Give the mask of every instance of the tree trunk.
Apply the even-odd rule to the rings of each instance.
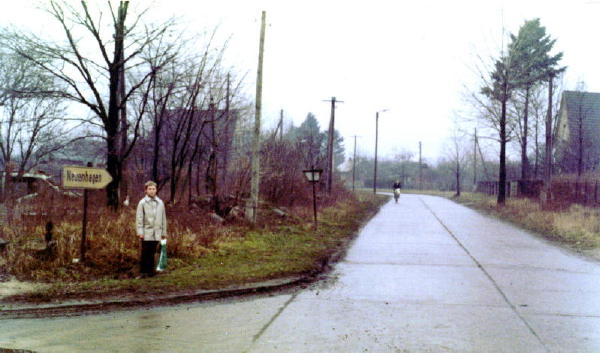
[[[521,179],[526,181],[529,177],[529,162],[527,153],[528,141],[528,113],[530,93],[530,87],[526,88],[525,102],[523,124],[521,160],[522,158],[521,169]]]
[[[580,177],[583,173],[583,159],[584,151],[583,142],[584,144],[583,137],[583,116],[582,109],[580,106],[579,110],[578,123],[578,135],[577,168],[577,176]]]
[[[107,170],[113,179],[107,186],[106,190],[107,194],[107,205],[114,210],[118,209],[119,204],[118,195],[120,181],[121,175],[121,171],[117,148],[116,139],[115,133],[111,136],[107,136]]]
[[[119,197],[120,204],[122,204],[128,195],[128,184],[124,174],[127,169],[127,159],[128,131],[129,126],[128,125],[127,112],[125,98],[125,86],[124,65],[122,65],[120,70],[119,97],[119,101],[121,102],[120,117],[120,132],[121,136],[119,156],[121,165],[120,170],[121,175],[120,180]],[[124,53],[122,50],[121,58],[121,62],[124,63]]]
[[[107,171],[109,172],[113,179],[107,186],[107,196],[108,206],[116,210],[119,204],[118,199],[118,195],[121,173],[120,163],[119,159],[118,142],[119,111],[117,102],[118,98],[118,93],[119,72],[113,68],[110,71],[110,93],[108,117],[105,128],[107,136],[106,135],[107,145]]]
[[[534,174],[536,181],[539,177],[539,121],[538,117],[536,117],[535,126],[535,157]]]
[[[211,175],[212,183],[211,187],[212,201],[212,208],[215,213],[219,214],[218,189],[218,148],[216,132],[216,109],[214,103],[211,102],[209,108],[212,120],[211,127],[212,150],[211,157],[212,157],[211,162],[212,171]]]
[[[174,205],[176,202],[176,194],[179,177],[180,176],[176,175],[177,171],[176,166],[172,163],[171,167],[170,188],[170,198],[169,203]]]
[[[460,177],[460,164],[458,160],[457,159],[456,166],[456,195],[458,198],[461,194]]]
[[[115,25],[115,38],[113,62],[109,66],[109,103],[108,116],[105,123],[106,136],[107,140],[107,171],[112,175],[113,181],[107,185],[107,202],[109,207],[115,210],[119,207],[119,187],[122,176],[122,170],[118,147],[118,129],[120,121],[120,106],[125,104],[124,97],[120,97],[119,93],[121,73],[124,64],[122,61],[124,46],[124,26],[127,10],[128,2],[121,2],[119,8],[117,23]]]
[[[189,162],[188,160],[187,182],[188,180],[188,205],[191,205],[192,201],[192,176],[193,162],[193,158],[190,158]]]
[[[545,159],[544,182],[545,200],[542,201],[546,203],[552,199],[550,194],[551,188],[550,186],[552,174],[552,118],[553,84],[553,77],[551,74],[549,78],[548,93],[548,109],[546,119],[546,132],[545,140],[546,144],[545,149]]]
[[[502,102],[501,100],[502,107],[500,121],[500,150],[499,173],[499,180],[497,200],[497,204],[501,206],[504,205],[506,196],[506,144],[507,140],[506,135],[506,108],[508,97],[508,84],[506,76],[504,79],[503,87]]]
[[[159,181],[158,169],[159,153],[160,134],[161,130],[161,124],[157,122],[158,117],[155,116],[154,133],[154,144],[153,148],[152,167],[152,180],[158,183]]]

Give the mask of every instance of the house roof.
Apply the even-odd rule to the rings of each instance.
[[[583,124],[583,130],[586,137],[593,138],[600,133],[600,93],[579,91],[564,91],[562,104],[568,115],[568,124],[573,138],[577,132],[579,124],[579,120],[581,120]]]
[[[565,172],[572,172],[579,171],[582,166],[584,170],[591,170],[600,167],[600,139],[597,138],[600,134],[600,93],[580,91],[564,91],[562,96],[557,135],[556,152],[560,167]]]
[[[20,176],[20,179],[27,180],[25,179],[36,180],[34,179],[47,180],[52,178],[48,175],[43,173],[25,173]],[[16,178],[20,175],[16,172],[12,172],[10,173],[11,177]],[[0,171],[0,177],[4,176],[6,173],[6,171]]]

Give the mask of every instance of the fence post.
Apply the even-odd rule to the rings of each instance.
[[[590,193],[588,192],[589,188],[589,182],[586,181],[585,184],[585,204],[586,206],[589,205]]]

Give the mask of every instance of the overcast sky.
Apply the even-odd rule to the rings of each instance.
[[[250,97],[254,95],[261,10],[268,12],[264,64],[263,105],[264,126],[273,127],[282,108],[286,119],[299,125],[310,111],[315,114],[323,129],[327,128],[330,115],[330,104],[322,101],[334,96],[343,101],[336,111],[336,127],[344,137],[347,152],[352,152],[354,135],[358,135],[359,154],[371,156],[374,150],[375,114],[377,110],[390,109],[380,115],[379,151],[382,156],[390,156],[406,148],[417,154],[419,141],[423,142],[424,156],[432,162],[440,157],[452,126],[452,117],[465,111],[462,97],[465,86],[477,91],[479,83],[475,67],[482,57],[486,59],[499,54],[502,44],[503,25],[506,32],[516,33],[525,20],[539,17],[550,35],[557,40],[555,50],[564,52],[563,65],[569,66],[565,79],[565,87],[572,90],[578,80],[585,80],[588,90],[600,92],[600,2],[585,0],[494,0],[366,1],[273,1],[229,0],[211,1],[157,0],[155,6],[160,14],[182,16],[191,31],[199,31],[219,25],[219,33],[224,37],[232,35],[227,57],[240,73],[248,73],[247,88]],[[35,16],[27,2],[13,2],[1,1],[0,6],[0,22],[30,23]]]

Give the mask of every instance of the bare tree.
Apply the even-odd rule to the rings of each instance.
[[[61,122],[64,107],[59,98],[46,94],[34,92],[53,88],[53,79],[33,65],[19,56],[12,53],[2,53],[0,57],[0,161],[5,168],[21,174],[33,168],[47,155],[63,147],[68,141],[64,132],[65,128]],[[10,178],[5,178],[6,183]]]
[[[454,181],[455,189],[455,196],[458,197],[461,195],[461,190],[462,180],[464,176],[464,172],[468,157],[468,153],[470,142],[470,137],[460,129],[459,122],[455,120],[452,132],[448,142],[448,147],[446,150],[446,158],[451,167],[455,182]]]
[[[394,159],[400,162],[400,176],[402,184],[405,188],[407,185],[407,181],[406,183],[407,177],[407,166],[408,162],[410,162],[414,156],[414,154],[411,150],[403,149],[402,151],[395,155]]]
[[[228,167],[235,127],[240,113],[239,107],[241,103],[238,99],[242,81],[233,81],[230,73],[224,74],[218,73],[214,75],[215,82],[220,82],[210,90],[211,102],[208,110],[209,128],[203,132],[203,139],[197,138],[194,145],[189,169],[190,173],[190,191],[191,187],[191,165],[201,146],[199,142],[203,140],[207,142],[205,147],[208,153],[208,159],[206,164],[205,183],[206,192],[211,195],[213,210],[219,214],[223,213],[220,204],[225,192],[224,187],[227,181]]]
[[[534,144],[532,154],[533,152],[533,177],[537,179],[541,177],[545,162],[545,143],[541,139],[545,132],[545,122],[546,120],[548,99],[545,95],[546,89],[543,85],[539,85],[532,88],[530,99],[530,106],[533,119],[533,132]],[[554,97],[553,102],[554,106],[552,110],[554,114],[552,123],[554,134],[556,134],[558,130],[558,118],[560,101],[559,97],[562,96],[563,86],[562,81],[558,79],[554,81],[555,88],[553,90]]]
[[[142,23],[146,10],[133,17],[129,17],[129,1],[120,1],[116,9],[109,1],[105,7],[94,7],[84,0],[77,5],[65,0],[50,0],[46,7],[47,12],[62,28],[66,44],[45,40],[38,36],[17,31],[7,31],[3,36],[3,42],[20,55],[65,85],[65,89],[48,91],[88,107],[94,115],[87,123],[101,128],[107,144],[106,165],[113,179],[107,188],[108,204],[114,208],[118,207],[118,195],[119,185],[122,179],[122,164],[129,154],[137,138],[141,115],[133,124],[123,124],[121,117],[129,97],[142,87],[148,89],[151,79],[165,62],[159,59],[154,65],[147,65],[148,61],[140,58],[149,45],[173,28],[173,20],[155,25]],[[134,138],[129,141],[129,146],[119,146],[128,140],[122,137],[128,125],[131,125]],[[136,75],[127,75],[131,82],[123,82],[124,73],[132,69],[136,70]],[[167,61],[171,56],[168,50],[158,55]],[[94,42],[93,49],[88,45]]]

